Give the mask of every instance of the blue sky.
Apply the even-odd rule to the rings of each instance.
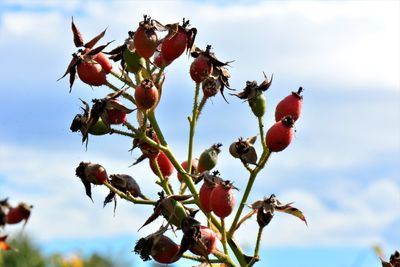
[[[115,219],[110,208],[102,209],[101,203],[107,191],[96,187],[93,204],[84,196],[82,187],[73,170],[81,160],[103,163],[110,173],[125,172],[135,177],[148,195],[155,196],[154,176],[144,165],[128,167],[138,155],[127,152],[131,144],[129,139],[113,136],[91,138],[87,152],[80,142],[80,136],[69,131],[70,122],[79,109],[79,97],[88,100],[108,94],[107,88],[90,89],[77,79],[70,95],[67,80],[55,82],[62,74],[74,50],[70,29],[71,15],[87,40],[108,26],[104,41],[115,40],[115,44],[122,43],[128,30],[134,30],[145,13],[164,23],[180,21],[183,16],[199,31],[196,42],[201,47],[211,43],[216,53],[223,61],[233,60],[231,84],[236,89],[243,88],[247,79],[261,81],[263,71],[274,76],[273,84],[267,93],[268,113],[265,119],[266,128],[272,123],[274,107],[278,101],[300,85],[305,88],[303,115],[296,125],[296,137],[288,149],[271,157],[267,167],[257,179],[252,201],[274,193],[284,202],[293,201],[307,216],[309,227],[303,225],[294,218],[279,213],[265,232],[262,249],[267,266],[323,266],[318,261],[330,254],[330,266],[355,266],[353,262],[362,259],[358,266],[377,266],[378,262],[370,247],[379,243],[388,254],[400,247],[400,154],[399,21],[400,4],[396,1],[243,1],[214,3],[210,1],[151,1],[147,2],[113,1],[88,1],[83,3],[72,1],[2,1],[0,5],[0,48],[3,62],[0,67],[2,103],[0,141],[0,196],[9,196],[13,204],[23,200],[35,204],[34,212],[26,231],[37,239],[47,252],[60,250],[67,254],[77,251],[104,251],[103,243],[113,243],[115,247],[126,250],[127,259],[133,262],[138,258],[129,253],[138,235],[137,231],[149,210],[120,201]],[[257,133],[257,123],[246,105],[230,96],[228,105],[218,95],[204,110],[197,129],[195,151],[197,155],[212,143],[222,142],[224,147],[218,168],[224,176],[235,181],[236,187],[245,188],[247,176],[241,165],[231,159],[227,150],[228,144],[240,136],[250,136]],[[162,103],[158,109],[159,120],[172,147],[179,158],[185,159],[188,127],[186,117],[190,113],[194,86],[188,74],[190,61],[184,56],[168,68]],[[249,222],[237,235],[244,247],[252,243],[255,237],[255,222]],[[155,229],[151,227],[140,231],[139,236],[149,233]],[[19,232],[19,227],[9,227],[9,231]]]

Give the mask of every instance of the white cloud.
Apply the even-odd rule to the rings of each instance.
[[[365,186],[359,184],[356,192],[350,185],[339,181],[343,185],[339,186],[337,181],[327,182],[326,187],[319,189],[324,193],[299,189],[287,189],[277,196],[281,201],[288,202],[295,201],[294,206],[303,211],[308,221],[308,228],[298,219],[289,215],[277,213],[271,223],[264,232],[267,246],[298,246],[321,245],[333,246],[352,245],[371,246],[375,244],[387,244],[383,232],[396,223],[400,222],[400,214],[398,210],[400,203],[400,186],[389,179],[382,178]],[[255,222],[249,222],[243,228],[239,240],[247,244],[252,244],[256,235]],[[326,203],[327,199],[331,200],[331,204]],[[335,208],[331,207],[333,202]]]
[[[210,42],[215,48],[217,55],[226,60],[235,59],[232,70],[234,82],[239,81],[241,87],[244,80],[255,78],[254,71],[258,74],[264,70],[270,73],[274,72],[277,79],[305,83],[318,83],[340,87],[353,88],[373,87],[377,90],[399,90],[399,25],[398,2],[392,1],[381,3],[368,1],[362,2],[261,2],[254,4],[236,4],[221,6],[191,2],[171,1],[143,2],[92,2],[76,4],[56,4],[52,1],[41,3],[50,10],[46,12],[36,13],[29,2],[23,1],[19,4],[27,7],[27,11],[21,12],[6,11],[2,13],[0,33],[10,37],[1,42],[15,43],[15,38],[22,37],[42,41],[50,38],[64,42],[70,16],[75,14],[79,25],[84,29],[85,36],[92,36],[104,27],[109,26],[108,37],[121,41],[125,38],[127,30],[134,30],[144,13],[149,14],[163,22],[180,21],[182,17],[190,18],[193,25],[199,29],[198,44],[203,47]],[[207,21],[203,18],[207,13]]]

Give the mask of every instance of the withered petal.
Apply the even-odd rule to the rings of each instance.
[[[92,39],[90,41],[85,44],[84,45],[85,48],[89,48],[89,49],[93,48],[100,39],[105,35],[107,28],[106,29]]]
[[[92,50],[85,55],[88,55],[93,56],[99,53],[104,49],[111,43],[114,41],[109,41],[111,42],[106,43],[108,44],[102,45]]]
[[[84,41],[82,35],[76,26],[74,22],[73,18],[72,16],[72,21],[71,26],[73,34],[73,40],[76,47],[82,47],[84,45]]]

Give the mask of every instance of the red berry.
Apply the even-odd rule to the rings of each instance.
[[[190,249],[191,252],[197,255],[201,256],[205,256],[214,252],[216,248],[216,244],[217,236],[215,232],[214,232],[209,228],[204,226],[200,226],[200,233],[201,235],[199,243],[195,244],[195,246]]]
[[[112,69],[112,64],[108,57],[104,54],[104,53],[100,52],[94,56],[93,59],[101,65],[106,74],[110,73]]]
[[[266,137],[266,144],[270,152],[278,152],[284,150],[291,142],[293,138],[293,129],[294,121],[292,117],[290,116],[285,116],[283,119],[277,122],[273,125],[271,127],[267,132]]]
[[[138,54],[146,59],[149,59],[154,53],[155,52],[158,45],[158,38],[154,29],[154,26],[152,25],[150,17],[145,16],[144,21],[140,22],[139,26],[135,33],[133,37],[134,45],[135,49]]]
[[[175,262],[180,259],[180,255],[178,255],[179,249],[180,251],[180,246],[178,245],[168,237],[163,235],[160,236],[156,237],[155,236],[155,241],[152,246],[151,251],[151,253],[150,253],[154,260],[158,262],[163,264],[167,264]]]
[[[223,218],[224,218],[230,215],[234,207],[235,203],[235,199],[233,191],[233,187],[231,183],[228,182],[230,181],[226,181],[216,186],[212,191],[210,197],[210,205],[212,210],[218,217]]]
[[[84,163],[82,162],[81,164],[84,168],[84,176],[86,180],[94,184],[103,184],[108,180],[108,176],[106,171],[104,167],[99,164],[88,163]]]
[[[135,90],[135,98],[137,107],[141,110],[146,110],[152,108],[157,102],[159,98],[159,94],[157,89],[152,81],[148,79],[144,79],[139,85],[138,84]]]
[[[117,108],[108,108],[110,109],[106,109],[107,115],[107,119],[110,124],[123,124],[125,123],[127,119],[127,113]],[[119,100],[115,100],[115,99],[113,100],[109,100],[109,102],[113,101],[114,102],[117,104],[123,105],[122,104]],[[111,104],[110,106],[112,106]]]
[[[171,162],[163,151],[160,151],[157,157],[153,158],[150,158],[150,166],[154,174],[156,174],[158,177],[158,174],[155,162],[156,160],[157,162],[161,172],[164,177],[168,177],[171,176],[174,170],[174,168]]]
[[[167,66],[173,61],[170,61],[166,60],[162,54],[163,53],[157,52],[156,53],[154,57],[154,64],[159,68],[164,67],[162,66]]]
[[[9,224],[16,224],[22,221],[23,220],[28,220],[31,211],[31,207],[24,203],[20,203],[17,207],[11,208],[8,212],[6,216],[6,223]]]
[[[171,38],[167,39],[164,40],[161,45],[161,53],[164,60],[172,62],[174,60],[180,56],[185,50],[187,46],[188,38],[186,31],[183,27],[179,26],[177,32]]]
[[[206,182],[204,182],[200,189],[199,194],[200,204],[203,211],[208,213],[212,211],[210,200],[210,197],[212,192],[215,187],[215,185],[210,184]]]
[[[302,97],[301,93],[303,89],[301,86],[297,92],[292,92],[292,94],[286,97],[282,100],[280,101],[276,107],[275,114],[275,121],[279,121],[283,118],[288,115],[292,116],[293,120],[295,121],[300,117],[303,97]]]
[[[77,66],[77,72],[80,79],[85,83],[94,86],[100,86],[106,83],[107,82],[106,78],[106,74],[101,65],[97,63],[91,62],[87,62],[81,61]]]
[[[191,175],[192,174],[193,174],[197,173],[198,165],[198,159],[192,159]],[[187,160],[183,162],[182,161],[181,165],[183,169],[187,170]],[[178,180],[181,182],[182,182],[183,178],[181,173],[178,172],[177,175]]]
[[[107,112],[108,120],[110,124],[124,124],[126,121],[127,117],[125,112],[115,109],[108,109]]]
[[[212,70],[212,65],[209,59],[205,56],[201,54],[192,62],[192,63],[190,67],[190,75],[193,81],[197,82],[195,83],[199,83],[201,82],[211,74]]]

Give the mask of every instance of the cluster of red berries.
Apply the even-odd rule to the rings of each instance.
[[[134,250],[144,260],[153,259],[161,263],[172,263],[180,259],[187,250],[206,262],[210,254],[218,255],[217,240],[221,237],[227,255],[226,243],[231,243],[233,251],[238,248],[232,238],[232,231],[238,225],[232,225],[228,242],[225,229],[221,229],[225,218],[231,215],[235,206],[234,186],[231,181],[222,179],[215,170],[222,145],[217,143],[204,150],[198,157],[185,160],[179,164],[169,148],[154,118],[154,113],[160,100],[165,77],[164,70],[186,51],[194,58],[189,69],[190,78],[196,83],[196,95],[202,89],[203,97],[199,106],[195,99],[193,115],[189,120],[192,134],[205,101],[220,92],[225,100],[224,88],[231,89],[229,82],[230,74],[227,68],[230,62],[223,62],[217,59],[209,44],[204,51],[193,44],[198,30],[189,27],[189,21],[184,19],[182,24],[176,23],[164,25],[145,15],[135,31],[130,31],[125,42],[108,52],[103,51],[110,43],[96,47],[97,42],[105,35],[105,30],[86,43],[73,20],[72,27],[74,43],[78,50],[73,57],[62,78],[69,74],[71,89],[77,73],[81,81],[91,86],[106,85],[115,91],[101,99],[92,99],[92,106],[82,100],[83,112],[75,116],[70,128],[74,132],[79,131],[82,135],[82,142],[88,142],[89,135],[122,134],[133,139],[133,149],[137,148],[142,152],[133,165],[148,159],[150,169],[159,179],[158,183],[163,189],[158,195],[158,199],[153,201],[143,194],[134,178],[126,174],[118,174],[108,175],[105,168],[99,164],[88,162],[81,162],[76,169],[76,175],[83,183],[87,196],[92,197],[92,185],[106,185],[110,190],[104,201],[104,205],[114,200],[116,205],[116,194],[137,204],[145,202],[154,206],[153,212],[142,227],[154,222],[161,215],[168,222],[157,231],[139,240]],[[277,106],[275,112],[276,123],[268,130],[262,142],[264,153],[278,152],[283,150],[292,142],[294,122],[300,117],[302,98],[300,89],[283,99]],[[263,93],[270,87],[272,80],[265,79],[260,85],[255,81],[247,81],[243,92],[232,94],[247,101],[254,115],[261,119],[266,111],[266,99]],[[253,214],[257,213],[257,220],[261,228],[269,223],[275,210],[287,212],[306,221],[302,213],[288,204],[284,205],[272,197],[252,204]],[[229,151],[232,156],[239,159],[251,171],[250,164],[260,168],[255,146],[256,136],[246,139],[240,138],[229,146]],[[174,194],[169,179],[176,168],[181,187],[181,194]],[[164,233],[172,228],[181,230],[183,234],[180,244],[176,243]],[[209,220],[207,227],[194,218],[199,209],[191,208],[191,203],[198,206]],[[111,84],[107,79],[107,75],[112,75],[125,83],[121,89]],[[132,125],[128,119],[128,115],[136,110],[138,126]],[[221,219],[221,225],[216,227],[215,222],[211,223],[214,214]],[[129,108],[121,102],[122,97],[130,101],[134,108]],[[128,128],[128,132],[115,129],[112,125],[120,125]],[[120,63],[119,73],[113,68],[112,61]],[[198,193],[195,184],[203,181]],[[192,194],[184,195],[187,185]],[[167,33],[161,39],[159,33],[163,31]],[[243,208],[245,201],[241,201],[239,210]],[[128,93],[130,88],[134,89],[134,94]],[[241,210],[235,219],[239,219]],[[258,260],[256,256],[250,260]]]
[[[267,132],[265,141],[267,146],[271,152],[278,152],[284,150],[291,142],[293,138],[294,133],[293,129],[294,123],[300,116],[302,104],[302,97],[301,93],[303,89],[301,86],[297,92],[293,92],[278,103],[276,107],[275,114],[275,118],[276,122]]]

